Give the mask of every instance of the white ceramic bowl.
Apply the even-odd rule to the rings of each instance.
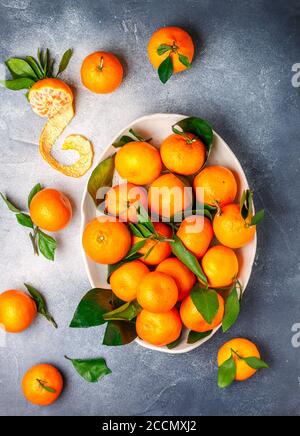
[[[111,144],[115,142],[121,136],[128,133],[130,128],[135,130],[144,137],[152,139],[151,143],[158,147],[164,138],[171,134],[171,126],[187,116],[182,115],[173,114],[155,114],[139,118],[123,129],[115,136],[105,149],[101,157],[100,162],[114,153],[115,149]],[[214,145],[209,160],[209,165],[215,164],[225,166],[233,171],[238,182],[240,196],[242,191],[249,187],[245,174],[238,160],[227,144],[218,134],[214,132]],[[255,257],[257,241],[255,237],[252,242],[245,247],[237,251],[240,265],[239,279],[245,289],[250,278],[251,272]],[[110,288],[106,281],[107,273],[107,267],[103,265],[98,265],[90,260],[82,249],[83,259],[90,283],[93,288]],[[187,344],[186,340],[188,332],[184,332],[181,343],[174,349],[153,346],[139,339],[135,339],[137,343],[144,347],[162,352],[174,354],[184,353],[192,350],[200,346],[210,339],[216,332],[218,328],[213,331],[211,335],[203,340],[193,344]],[[96,217],[96,211],[94,203],[87,191],[87,186],[83,195],[82,210],[81,237],[86,224]],[[114,182],[118,183],[118,176],[116,176]]]

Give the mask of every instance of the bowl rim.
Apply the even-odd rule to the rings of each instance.
[[[131,128],[134,124],[157,118],[164,119],[162,118],[176,117],[184,119],[190,117],[186,115],[170,113],[153,113],[155,114],[145,115],[135,119],[122,128],[111,140],[108,145],[104,147],[97,163],[93,167],[92,171],[99,165],[106,156],[113,143],[117,141],[119,137]],[[166,347],[158,347],[144,341],[137,337],[134,341],[143,347],[147,349],[153,350],[169,354],[183,354],[191,351],[203,345],[213,337],[221,327],[220,325],[206,338],[193,344],[186,344],[185,349],[170,349]],[[85,226],[86,219],[85,204],[88,193],[88,180],[83,191],[80,212],[81,210],[80,239],[80,244],[84,265],[89,281],[92,287],[94,282],[89,269],[87,258],[82,245],[82,236]],[[218,133],[213,130],[214,136],[218,138],[229,152],[234,160],[236,165],[239,169],[239,173],[243,178],[248,189],[249,189],[249,185],[247,177],[239,160],[226,142]],[[251,258],[248,263],[249,269],[249,274],[247,280],[243,284],[243,293],[244,293],[251,277],[256,254],[257,248],[257,232],[252,242],[253,248]]]

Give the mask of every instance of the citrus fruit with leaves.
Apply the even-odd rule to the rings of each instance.
[[[105,204],[108,214],[119,217],[120,220],[122,221],[137,222],[137,210],[140,204],[145,208],[147,207],[147,193],[145,189],[141,187],[135,185],[131,183],[122,183],[111,188],[107,193],[105,199]]]
[[[157,270],[146,275],[139,284],[137,295],[137,300],[141,307],[153,313],[162,313],[167,312],[174,307],[178,299],[178,288],[174,279],[170,276]]]
[[[184,299],[189,293],[192,288],[196,282],[196,277],[185,264],[176,258],[168,258],[163,261],[157,266],[156,271],[162,272],[168,275],[174,279],[177,285],[178,291],[178,300],[180,301]]]
[[[142,262],[138,260],[134,260],[134,261],[126,263],[122,265],[116,270],[111,274],[110,280],[110,284],[113,292],[117,297],[123,301],[128,302],[132,301],[136,299],[139,286],[144,277],[150,272],[147,266]]]
[[[259,369],[268,368],[267,364],[261,360],[261,356],[257,347],[254,343],[246,339],[240,338],[236,338],[224,344],[220,349],[218,353],[219,379],[219,387],[223,388],[229,386],[234,380],[239,381],[245,381],[254,375]]]
[[[211,222],[208,218],[197,215],[192,215],[192,216],[185,218],[181,224],[178,230],[177,235],[181,240],[186,248],[198,258],[202,258],[208,249],[213,238],[213,230]]]
[[[160,346],[164,346],[173,342],[177,340],[180,336],[182,328],[182,323],[180,317],[176,308],[174,308],[168,312],[162,313],[152,313],[147,310],[143,309],[137,318],[136,323],[136,328],[137,334],[140,338],[149,343],[153,345]]]
[[[163,175],[162,175],[151,183],[148,193],[148,197],[149,207],[151,214],[160,216],[167,219],[171,219],[175,215],[180,213],[185,210],[190,206],[191,206],[192,200],[189,190],[184,188],[187,187],[181,179],[173,174],[168,173]]]
[[[73,101],[73,94],[70,88],[66,83],[59,79],[55,78],[47,78],[42,80],[37,81],[30,89],[29,94],[29,101],[34,112],[38,115],[42,117],[52,118],[60,112],[64,110],[64,108],[71,105]]]
[[[145,243],[137,252],[144,255],[141,259],[143,262],[149,265],[157,265],[165,259],[170,256],[171,252],[171,248],[169,242],[164,242],[163,239],[170,239],[172,236],[172,230],[168,225],[163,223],[157,222],[158,223],[153,223],[154,229],[158,236],[159,237],[155,239],[150,237]],[[135,236],[133,238],[133,245],[134,245],[144,240],[142,238]],[[162,238],[162,241],[158,240]]]
[[[70,201],[64,194],[59,191],[54,189],[47,188],[38,192],[32,199],[30,205],[30,215],[32,220],[35,225],[47,231],[54,232],[60,231],[68,225],[72,218],[72,207]]]
[[[224,300],[219,294],[215,294],[218,302],[215,313],[209,323],[205,318],[204,312],[201,313],[194,302],[191,296],[186,297],[183,301],[180,308],[180,314],[182,321],[185,326],[193,331],[200,332],[205,332],[213,330],[221,324],[224,314]],[[203,294],[208,291],[202,290]],[[209,300],[205,300],[206,302]]]
[[[202,141],[192,134],[183,132],[181,133],[175,133],[167,137],[162,143],[160,149],[162,160],[165,166],[172,172],[183,175],[192,175],[199,171],[203,165],[206,159],[206,148]]]
[[[170,26],[172,27],[165,27],[158,30],[152,35],[148,45],[148,54],[150,61],[155,68],[158,69],[158,73],[161,81],[165,83],[169,80],[173,73],[177,73],[190,68],[194,55],[194,45],[191,36],[184,30],[178,27]]]
[[[120,222],[116,222],[114,218],[107,216],[99,216],[86,225],[82,239],[83,247],[87,255],[95,262],[101,264],[113,264],[118,262],[126,256],[131,246],[131,235],[126,225]]]
[[[238,259],[234,251],[230,248],[220,245],[216,245],[218,246],[211,247],[206,253],[202,259],[202,267],[205,274],[208,280],[209,287],[215,288],[226,287],[231,285],[237,277],[239,269]]]
[[[120,85],[123,78],[123,68],[121,63],[115,55],[107,52],[99,51],[100,52],[95,52],[87,56],[84,60],[81,67],[81,80],[84,86],[92,92],[101,94],[114,92]]]
[[[223,245],[234,249],[243,247],[253,240],[256,232],[256,225],[251,225],[252,214],[244,219],[241,214],[240,205],[236,204],[228,204],[221,208],[220,212],[215,215],[213,222],[213,227],[215,235],[219,242]]]
[[[18,290],[8,290],[0,295],[0,322],[4,327],[6,332],[13,333],[17,333],[21,332],[25,330],[31,325],[37,314],[37,307],[34,301],[30,296],[25,293]]]
[[[55,402],[61,394],[63,387],[63,379],[61,374],[54,366],[47,364],[39,364],[28,370],[22,380],[22,388],[25,398],[33,404],[41,406],[47,406]]]
[[[194,187],[197,199],[200,203],[204,203],[210,206],[221,206],[231,203],[235,200],[237,193],[237,183],[234,174],[229,169],[222,166],[208,166],[201,171],[194,179]]]
[[[140,185],[146,185],[152,182],[160,175],[162,168],[162,164],[159,151],[149,143],[142,141],[132,141],[123,146],[116,155],[115,162],[116,169],[122,178],[133,184]]]

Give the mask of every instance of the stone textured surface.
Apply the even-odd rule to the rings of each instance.
[[[91,1],[0,0],[0,64],[10,56],[33,54],[38,46],[51,48],[53,54],[60,54],[70,46],[76,50],[65,78],[77,89],[77,116],[66,133],[77,131],[92,139],[96,150],[96,158],[115,132],[136,117],[155,112],[172,112],[198,115],[210,121],[232,148],[240,160],[255,191],[256,206],[266,208],[266,220],[258,231],[259,240],[256,264],[245,298],[239,323],[225,337],[220,333],[205,346],[185,355],[171,356],[145,350],[135,344],[122,348],[107,349],[101,345],[101,328],[82,331],[69,329],[68,325],[79,299],[89,286],[81,258],[79,237],[80,219],[80,201],[86,180],[70,180],[55,172],[41,161],[36,145],[43,122],[34,115],[21,94],[0,89],[0,189],[23,207],[28,192],[37,181],[64,190],[73,201],[75,216],[69,228],[58,236],[60,245],[55,264],[33,257],[27,233],[17,225],[13,216],[0,204],[1,290],[22,287],[23,282],[29,282],[43,291],[60,328],[56,332],[42,317],[24,334],[7,337],[7,346],[0,348],[0,415],[152,415],[251,415],[300,414],[299,360],[300,350],[291,346],[292,324],[300,322],[299,305],[300,270],[299,263],[299,196],[300,88],[291,87],[292,65],[300,61],[300,7],[298,0],[210,1],[206,0],[124,1],[112,0]],[[193,67],[189,72],[175,77],[165,86],[161,85],[147,59],[146,44],[152,32],[159,27],[170,24],[183,26],[191,32],[198,49]],[[271,369],[260,373],[249,382],[221,391],[216,386],[216,356],[219,346],[226,340],[238,336],[248,337],[258,344]],[[84,56],[96,49],[111,50],[120,55],[126,70],[126,79],[118,92],[108,96],[92,95],[82,88],[79,78],[79,67]],[[20,392],[20,378],[31,365],[45,361],[57,365],[65,375],[66,385],[62,398],[50,408],[39,409],[27,403]],[[64,358],[64,354],[77,357],[105,356],[113,373],[98,384],[88,384],[79,378]],[[6,74],[1,65],[1,77]]]

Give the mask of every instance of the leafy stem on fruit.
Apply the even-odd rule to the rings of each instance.
[[[16,217],[18,224],[24,227],[32,229],[30,233],[29,232],[29,237],[33,248],[34,254],[39,255],[39,253],[49,260],[54,261],[55,252],[57,245],[56,240],[42,231],[33,222],[31,218],[29,213],[24,213],[17,207],[4,195],[0,191],[0,195],[7,207]],[[29,210],[31,202],[34,197],[42,188],[41,184],[37,183],[31,191],[28,197],[27,203]]]
[[[48,386],[47,386],[45,381],[38,379],[36,379],[36,380],[43,389],[48,392],[51,393],[55,394],[56,392],[56,390],[55,389]]]
[[[177,125],[173,125],[172,127],[172,131],[176,134],[177,134],[185,138],[186,139],[186,143],[190,145],[197,141],[197,138],[190,138],[187,133],[182,130],[180,130],[175,127]]]
[[[253,209],[253,195],[252,190],[248,189],[243,192],[240,203],[240,209],[241,215],[245,222],[245,228],[249,228],[258,224],[264,219],[265,213],[264,209],[263,209],[259,211],[253,216],[252,217]]]

